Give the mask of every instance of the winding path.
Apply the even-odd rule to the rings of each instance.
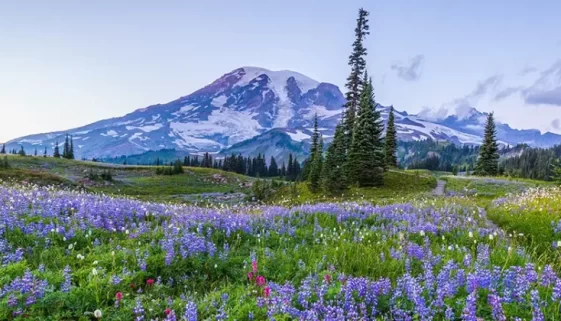
[[[439,196],[443,196],[445,191],[445,189],[446,181],[442,180],[437,180],[437,185],[433,192],[434,195]]]

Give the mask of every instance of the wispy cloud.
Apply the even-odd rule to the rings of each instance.
[[[424,107],[419,116],[428,120],[440,120],[446,118],[449,114],[454,113],[460,120],[471,116],[474,112],[474,107],[482,97],[489,93],[495,92],[495,91],[502,81],[504,75],[495,75],[490,77],[489,77],[478,83],[474,89],[463,97],[455,99],[447,103],[436,109],[432,108]]]
[[[535,67],[527,67],[525,68],[519,72],[520,77],[521,76],[525,76],[527,75],[535,72],[539,70]]]
[[[551,125],[554,129],[559,130],[561,129],[561,121],[560,119],[556,119],[551,122]]]
[[[409,81],[414,81],[418,80],[421,76],[421,70],[424,60],[424,55],[420,54],[410,59],[408,63],[399,63],[391,65],[391,69],[397,71],[397,76],[404,80]]]
[[[499,101],[504,99],[516,93],[518,93],[524,88],[522,87],[508,87],[498,92],[493,99],[495,101]]]
[[[561,106],[561,60],[559,60],[547,69],[541,72],[540,77],[530,86],[522,90],[522,92],[526,104],[535,105],[546,105]]]

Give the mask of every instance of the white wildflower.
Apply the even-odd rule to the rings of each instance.
[[[102,317],[102,311],[98,309],[97,308],[94,312],[94,317],[98,319],[101,319]]]

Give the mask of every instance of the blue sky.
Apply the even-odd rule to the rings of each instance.
[[[139,108],[184,96],[209,83],[223,74],[242,66],[258,66],[273,70],[287,69],[297,71],[318,80],[342,86],[349,72],[347,58],[350,52],[357,9],[361,6],[370,11],[371,34],[367,40],[369,73],[373,76],[377,102],[434,119],[456,111],[461,113],[471,106],[483,111],[495,111],[498,119],[516,128],[536,128],[561,133],[561,36],[560,1],[477,0],[467,1],[428,0],[420,1],[243,1],[56,1],[0,1],[0,142],[27,134],[72,128],[106,118],[120,116]]]

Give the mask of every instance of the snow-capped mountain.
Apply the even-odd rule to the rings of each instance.
[[[50,133],[26,136],[8,142],[7,148],[19,148],[20,144],[29,152],[36,148],[40,151],[46,146],[51,154],[56,142],[62,144],[67,133],[73,136],[76,157],[111,157],[135,154],[164,149],[172,149],[194,153],[223,151],[240,153],[264,150],[268,155],[281,154],[299,146],[305,149],[311,137],[311,130],[314,115],[318,114],[320,130],[328,143],[341,116],[344,97],[337,86],[316,81],[296,72],[288,71],[274,71],[253,67],[242,67],[224,75],[209,85],[191,94],[165,104],[159,104],[140,109],[121,117],[99,121],[83,127]],[[439,121],[431,121],[403,112],[396,112],[396,126],[401,140],[421,140],[425,139],[446,140],[459,144],[481,144],[482,126],[480,119],[484,114],[474,111],[474,115],[462,119],[450,117]],[[510,144],[521,142],[540,146],[561,143],[561,135],[549,134],[541,135],[538,130],[520,131],[512,129],[506,125],[499,125],[499,139]],[[385,120],[389,108],[378,105]]]

